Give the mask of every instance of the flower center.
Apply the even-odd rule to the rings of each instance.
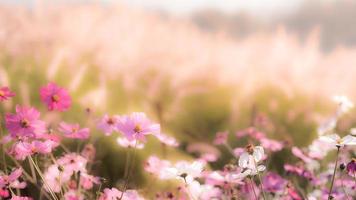
[[[59,96],[55,94],[55,95],[52,96],[51,99],[53,102],[58,102],[60,98]]]
[[[78,128],[77,127],[73,127],[72,130],[73,134],[74,133],[78,131]]]
[[[251,144],[247,145],[245,148],[246,150],[249,154],[253,154],[254,150],[254,146]]]
[[[107,121],[107,122],[109,125],[113,125],[114,124],[114,120],[111,118],[110,117]]]
[[[142,130],[140,125],[136,125],[134,128],[134,132],[136,133],[140,133]]]
[[[5,96],[5,94],[1,89],[0,91],[0,96],[3,97]]]
[[[20,126],[23,128],[28,128],[29,126],[30,125],[28,120],[26,119],[22,119],[20,122]]]

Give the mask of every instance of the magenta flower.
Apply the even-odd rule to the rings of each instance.
[[[40,96],[43,103],[47,104],[48,110],[52,110],[63,111],[67,110],[71,105],[71,98],[69,94],[65,89],[58,86],[54,83],[50,83],[40,89]]]
[[[40,135],[45,133],[46,131],[45,123],[43,121],[39,120],[40,114],[35,108],[30,108],[18,106],[16,106],[16,114],[6,114],[5,120],[6,122],[6,127],[9,131],[12,137],[14,138],[18,137],[23,138],[35,138],[40,136]]]
[[[272,172],[268,172],[263,178],[263,182],[264,190],[275,193],[280,191],[284,190],[285,187],[287,183],[287,181],[282,178],[282,177],[277,174]]]
[[[0,101],[4,101],[16,95],[15,94],[15,93],[11,92],[13,91],[10,91],[8,87],[1,87],[0,90]]]
[[[97,126],[97,128],[103,131],[106,136],[107,134],[107,136],[112,134],[112,132],[117,131],[117,125],[119,118],[118,116],[113,116],[111,117],[107,115],[104,115],[100,120]]]
[[[89,128],[85,128],[81,129],[80,128],[79,124],[70,124],[63,122],[61,122],[59,126],[59,131],[61,131],[65,137],[69,138],[80,139],[87,139],[89,136]]]
[[[124,134],[127,139],[131,141],[137,139],[135,140],[145,141],[145,136],[149,134],[159,134],[160,132],[160,125],[158,124],[153,123],[148,119],[144,113],[141,113],[135,112],[130,115],[126,115],[120,118],[117,125],[118,130]]]
[[[351,176],[355,176],[354,175],[356,171],[356,161],[355,161],[356,159],[355,158],[353,159],[347,164],[346,169],[349,174],[351,174]]]

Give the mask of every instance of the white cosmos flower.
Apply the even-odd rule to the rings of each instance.
[[[350,131],[351,135],[356,136],[356,128],[352,128]]]
[[[251,147],[247,147],[249,152],[246,152],[242,153],[239,159],[239,166],[244,169],[246,169],[244,173],[242,174],[247,175],[255,175],[262,171],[263,171],[267,168],[263,165],[258,165],[258,162],[262,160],[264,156],[264,151],[263,147],[259,146],[253,147],[249,146]]]
[[[138,141],[134,140],[130,141],[125,137],[118,137],[117,139],[117,143],[121,146],[127,148],[131,148],[142,149],[144,148],[144,144]]]
[[[221,196],[221,192],[220,189],[217,188],[210,185],[202,184],[201,185],[198,181],[194,181],[190,184],[188,185],[189,195],[190,195],[192,199],[207,200],[216,200]]]
[[[193,161],[195,162],[191,163],[185,161],[181,161],[176,163],[174,167],[168,167],[163,169],[161,175],[162,178],[167,179],[172,179],[174,178],[185,181],[188,184],[192,182],[196,177],[200,177],[203,170],[204,165],[203,163],[198,161]]]
[[[338,147],[342,147],[346,145],[356,145],[356,138],[355,136],[347,135],[345,137],[341,138],[339,135],[335,134],[330,134],[332,135],[322,136],[320,139],[326,142],[334,145]]]
[[[338,110],[340,114],[342,114],[348,112],[350,109],[354,107],[354,104],[345,96],[334,96],[333,99],[338,105],[339,106],[339,110]]]

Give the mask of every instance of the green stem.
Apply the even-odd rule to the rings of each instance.
[[[335,177],[337,168],[338,161],[338,157],[340,149],[340,148],[341,147],[337,146],[337,152],[336,159],[335,163],[334,170],[332,178],[331,185],[329,190],[328,197],[329,200],[332,199],[331,196],[332,191]]]
[[[55,195],[53,191],[44,178],[44,177],[41,171],[37,165],[35,163],[32,157],[30,156],[28,156],[30,161],[31,161],[31,163],[34,167],[44,183],[48,189],[53,199],[58,200],[57,196]]]

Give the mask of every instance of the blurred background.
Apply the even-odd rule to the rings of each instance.
[[[42,118],[55,125],[61,120],[80,123],[84,126],[90,126],[97,146],[97,158],[96,173],[108,179],[107,186],[119,185],[124,169],[126,150],[116,144],[117,134],[106,138],[94,128],[95,119],[105,114],[124,114],[136,111],[146,112],[152,120],[161,123],[164,132],[177,138],[181,144],[178,148],[161,147],[154,138],[148,142],[144,151],[139,151],[137,170],[131,187],[142,187],[150,183],[149,189],[170,187],[163,182],[155,181],[146,173],[142,171],[144,160],[150,155],[154,154],[170,160],[193,159],[196,155],[186,150],[194,144],[210,144],[217,131],[230,130],[230,142],[233,147],[246,145],[246,141],[239,141],[234,137],[234,132],[253,126],[266,133],[272,138],[282,140],[292,145],[306,146],[315,138],[317,125],[331,115],[336,107],[330,99],[335,95],[345,95],[354,100],[356,96],[356,27],[353,22],[356,17],[356,1],[348,0],[188,0],[99,0],[93,1],[75,0],[48,1],[40,0],[0,0],[0,86],[7,85],[17,93],[16,97],[1,108],[2,112],[13,111],[15,104],[33,105],[43,111]],[[39,87],[51,81],[69,89],[75,103],[70,111],[62,114],[48,113],[39,100]],[[288,147],[274,156],[269,167],[282,171],[281,161],[293,162]],[[342,135],[356,124],[356,118],[354,110],[339,123],[337,128]],[[221,158],[210,166],[216,169],[231,161],[232,157],[222,148],[217,148],[222,154]]]

